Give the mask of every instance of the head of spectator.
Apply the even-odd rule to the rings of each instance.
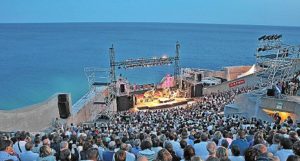
[[[216,157],[220,159],[221,160],[226,161],[224,160],[228,160],[228,152],[226,148],[221,146],[221,147],[218,148],[216,152]]]
[[[43,145],[50,147],[51,145],[51,141],[47,138],[43,140]]]
[[[236,145],[232,145],[231,147],[231,151],[233,156],[239,156],[240,154],[240,150],[238,146]]]
[[[259,155],[259,151],[257,149],[253,148],[248,148],[245,152],[244,157],[245,155],[245,161],[256,161]]]
[[[187,142],[185,140],[181,140],[180,142],[180,146],[183,150],[187,145]]]
[[[261,156],[261,154],[266,154],[268,151],[267,147],[263,144],[258,144],[253,147],[256,149],[257,149]]]
[[[25,145],[26,152],[27,151],[31,151],[33,147],[33,143],[31,142],[27,142]]]
[[[191,161],[203,161],[200,156],[193,156],[191,159]]]
[[[173,146],[170,142],[166,142],[165,145],[165,149],[167,149],[171,154],[173,151]]]
[[[300,161],[300,156],[296,155],[290,155],[287,159],[286,161]]]
[[[194,150],[193,146],[189,145],[185,147],[184,152],[184,156],[183,154],[185,161],[190,161],[193,156],[195,156],[195,148]]]
[[[62,141],[60,144],[60,151],[62,151],[66,149],[69,149],[69,143],[65,141]]]
[[[256,132],[254,135],[254,139],[253,143],[254,145],[261,144],[265,144],[265,142],[264,138],[263,133],[259,131],[260,132]]]
[[[225,139],[224,138],[221,142],[221,146],[225,147],[227,149],[229,145],[228,141]]]
[[[170,152],[166,149],[162,149],[158,152],[157,157],[157,161],[172,161],[172,156]]]
[[[292,141],[288,138],[282,137],[284,138],[281,138],[280,144],[283,149],[292,149],[293,145]]]
[[[142,150],[151,149],[152,145],[152,143],[148,140],[144,140],[141,144],[141,148]]]
[[[217,146],[215,143],[215,142],[210,141],[209,143],[208,141],[208,145],[207,143],[206,148],[210,156],[216,156]]]
[[[129,151],[129,147],[128,144],[122,143],[120,147],[120,150]]]
[[[88,148],[87,155],[88,160],[94,161],[98,161],[99,159],[99,153],[97,148],[90,148],[89,150]]]
[[[141,143],[140,139],[135,139],[133,144],[134,146],[135,147],[139,147]]]
[[[111,141],[108,145],[108,149],[111,151],[114,151],[115,147],[116,149],[116,145],[115,141]]]
[[[139,156],[137,159],[137,161],[148,161],[148,158],[145,156]]]
[[[60,151],[59,155],[60,161],[70,161],[71,159],[71,151],[68,149],[64,149]]]
[[[34,139],[35,148],[36,147],[38,147],[41,141],[40,137],[38,136],[37,135]]]
[[[244,130],[239,130],[238,133],[239,139],[245,139],[246,134]]]
[[[273,139],[272,140],[273,144],[279,144],[282,137],[280,133],[276,133],[273,135]]]
[[[210,156],[205,160],[208,161],[220,161],[220,159],[216,157],[212,156]]]
[[[202,142],[206,142],[208,139],[208,134],[206,133],[202,133],[201,136],[201,140]]]
[[[300,156],[300,141],[298,141],[294,143],[292,149],[293,147],[293,150],[294,154]]]
[[[0,151],[4,151],[10,154],[14,153],[12,145],[14,145],[11,143],[14,143],[10,140],[1,140],[0,145]]]
[[[293,143],[294,143],[299,140],[299,138],[297,132],[293,131],[290,131],[289,134],[289,138],[292,142]]]
[[[47,145],[43,145],[40,149],[40,157],[43,158],[44,158],[51,155],[51,148]]]
[[[122,150],[120,150],[116,152],[114,156],[115,161],[125,161],[126,159],[126,151]]]

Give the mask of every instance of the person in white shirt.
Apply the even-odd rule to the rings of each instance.
[[[21,132],[18,137],[18,141],[13,145],[13,149],[20,157],[21,153],[22,153],[26,152],[25,145],[26,143],[25,138],[26,140],[26,136],[25,132]]]
[[[180,143],[176,141],[175,140],[176,137],[172,132],[169,136],[170,141],[169,141],[172,145],[174,152],[177,153],[181,150]]]
[[[203,160],[204,158],[202,157],[205,157],[209,155],[209,154],[206,147],[208,143],[207,141],[208,139],[208,135],[206,133],[202,133],[201,136],[201,142],[199,143],[194,144],[195,153],[198,157],[199,155]]]
[[[282,138],[280,142],[280,147],[281,145],[282,149],[277,151],[275,154],[275,156],[278,156],[281,161],[285,161],[288,157],[290,155],[294,155],[292,148],[293,145],[291,140],[287,138]]]
[[[245,160],[244,156],[240,156],[240,151],[238,146],[236,145],[232,145],[231,148],[232,156],[227,157],[232,161],[245,161]]]
[[[31,142],[27,142],[25,145],[25,147],[26,151],[22,153],[21,152],[20,159],[22,161],[36,161],[38,159],[39,155],[40,154],[34,153],[31,151],[33,147],[33,144]]]
[[[277,133],[275,133],[273,137],[272,142],[273,144],[268,147],[268,151],[272,153],[273,154],[275,154],[279,149],[280,138],[282,137],[281,134]]]

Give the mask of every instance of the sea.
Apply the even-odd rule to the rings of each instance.
[[[166,56],[175,56],[175,44],[178,40],[181,46],[180,51],[180,67],[187,67],[219,70],[226,66],[251,65],[255,63],[255,54],[258,43],[258,37],[267,34],[283,34],[283,43],[290,44],[300,44],[300,27],[259,26],[237,25],[193,24],[167,23],[41,23],[31,24],[0,24],[0,110],[8,110],[21,108],[44,101],[57,92],[71,93],[73,104],[85,94],[89,89],[88,82],[84,70],[85,67],[90,67],[109,68],[109,49],[113,44],[117,61],[139,58],[148,58]],[[172,74],[174,69],[173,64],[165,66],[130,69],[117,69],[117,75],[121,75],[129,80],[132,84],[153,83],[159,83],[162,78],[167,74]]]

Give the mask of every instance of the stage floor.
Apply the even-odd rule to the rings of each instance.
[[[159,100],[155,100],[150,102],[146,102],[140,103],[134,106],[134,108],[141,109],[139,110],[144,109],[154,109],[167,108],[180,105],[187,104],[187,102],[191,101],[191,99],[183,98],[175,98],[173,99],[175,100],[164,103],[160,103]]]

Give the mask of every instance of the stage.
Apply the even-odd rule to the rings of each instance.
[[[163,100],[168,100],[168,98],[161,98],[161,99],[160,101],[159,99],[151,101],[140,103],[134,106],[134,108],[141,110],[152,109],[157,109],[168,108],[172,107],[186,104],[193,99],[181,98],[175,98],[171,99],[168,101],[161,102],[162,99]]]

